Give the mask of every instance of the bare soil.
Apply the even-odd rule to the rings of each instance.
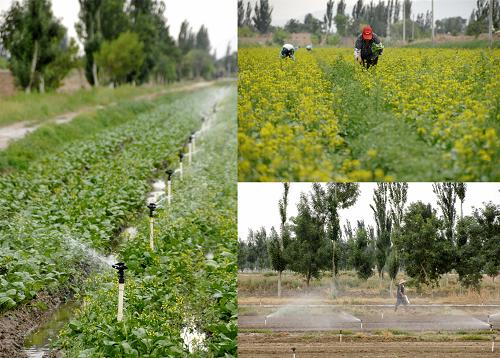
[[[467,357],[471,358],[482,357],[500,357],[500,349],[491,354],[491,341],[445,342],[425,342],[412,340],[395,342],[388,339],[381,341],[353,341],[346,337],[341,344],[338,337],[324,335],[310,336],[312,335],[282,333],[278,334],[240,333],[238,337],[238,357],[242,358],[247,357],[292,357],[292,347],[296,348],[296,358],[357,357],[390,358],[388,357],[409,358],[422,357],[426,358],[457,357]]]

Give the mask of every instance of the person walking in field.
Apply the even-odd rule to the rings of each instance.
[[[280,55],[281,59],[290,58],[293,60],[295,60],[295,48],[293,45],[289,44],[284,44],[280,53]]]
[[[371,26],[364,26],[361,35],[357,39],[355,44],[354,55],[356,61],[366,67],[367,69],[373,66],[377,65],[379,56],[381,56],[383,52],[383,45],[378,37],[372,30]]]
[[[406,281],[407,280],[401,279],[397,287],[397,301],[395,306],[395,310],[396,312],[399,305],[403,305],[405,306],[410,304],[408,298],[405,293],[405,288],[404,283],[405,285]]]

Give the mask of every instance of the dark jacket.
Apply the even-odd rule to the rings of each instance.
[[[405,291],[404,284],[398,284],[397,295],[398,298],[400,298],[404,297],[405,293]]]
[[[377,35],[374,32],[373,35],[372,39],[367,41],[362,38],[362,34],[358,36],[358,37],[355,44],[355,50],[360,50],[361,54],[361,58],[366,59],[372,59],[373,57],[372,46],[373,43],[378,44],[382,43],[381,42]]]

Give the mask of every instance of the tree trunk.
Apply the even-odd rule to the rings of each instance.
[[[43,74],[40,74],[39,81],[39,92],[41,93],[45,93],[45,87]]]
[[[391,277],[390,284],[390,294],[391,298],[394,298],[393,293],[393,280]]]
[[[281,297],[281,283],[282,273],[283,272],[279,271],[278,280],[278,297]]]
[[[97,72],[97,66],[94,58],[94,61],[92,65],[92,72],[94,83],[94,87],[98,87],[99,85],[98,77]]]
[[[332,264],[332,288],[331,286],[332,292],[332,296],[336,297],[335,296],[336,273],[335,256],[336,244],[335,240],[332,241],[333,245]]]
[[[36,40],[34,46],[33,56],[32,59],[30,71],[30,78],[28,86],[26,89],[26,92],[29,93],[31,92],[31,89],[33,85],[34,81],[35,74],[38,56],[39,49],[39,45],[38,40]]]

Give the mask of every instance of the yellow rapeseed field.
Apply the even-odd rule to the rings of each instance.
[[[297,61],[279,59],[277,48],[248,48],[239,50],[239,90],[238,107],[239,129],[239,181],[268,181],[289,180],[312,181],[339,180],[359,181],[386,180],[454,180],[468,181],[485,180],[495,181],[500,178],[499,162],[500,84],[500,50],[426,49],[386,49],[377,67],[367,71],[353,62],[351,49],[319,49],[309,53],[302,49],[297,50]],[[415,153],[436,153],[433,171],[425,174],[425,158],[415,158]],[[416,172],[400,174],[397,163],[403,163]],[[406,164],[419,159],[423,164],[414,165]],[[405,132],[388,129],[405,127]],[[375,143],[382,136],[384,143]],[[384,127],[389,132],[380,134]]]

